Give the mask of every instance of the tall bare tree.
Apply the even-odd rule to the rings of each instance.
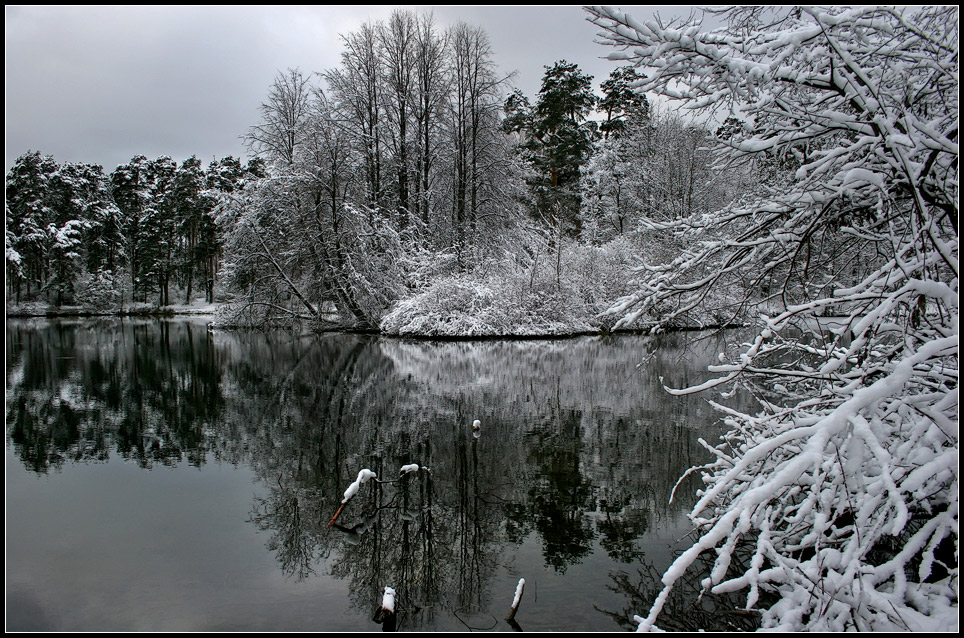
[[[460,258],[468,237],[472,236],[486,204],[492,203],[499,195],[491,188],[495,175],[504,174],[506,154],[505,138],[500,129],[501,93],[505,78],[500,78],[492,58],[491,45],[483,29],[459,22],[450,31],[450,61],[452,81],[450,94],[452,171],[453,175],[452,198],[453,204],[452,219]]]
[[[380,42],[376,26],[366,22],[355,32],[341,36],[346,50],[342,53],[340,67],[326,71],[323,75],[328,84],[339,118],[357,139],[357,145],[362,151],[366,181],[363,204],[372,209],[384,207],[385,203],[385,189],[383,171],[383,136],[384,96],[382,59],[379,52]]]
[[[303,141],[304,131],[308,115],[308,107],[310,99],[310,88],[306,79],[298,69],[290,69],[276,76],[269,90],[267,101],[260,106],[262,121],[251,128],[245,139],[247,146],[252,152],[273,162],[280,162],[282,166],[288,166],[294,163],[297,146]]]
[[[410,128],[414,98],[416,43],[418,25],[415,14],[396,9],[391,15],[387,24],[380,24],[378,30],[385,87],[385,113],[390,124],[389,139],[393,156],[392,162],[396,180],[397,213],[400,227],[405,228],[409,223],[412,210],[410,196],[410,160],[409,153],[412,142]]]
[[[435,158],[439,152],[442,114],[449,89],[448,69],[446,64],[447,36],[437,31],[431,14],[418,17],[415,38],[415,103],[413,114],[417,130],[415,167],[416,177],[414,197],[414,213],[420,216],[425,227],[429,226],[432,209],[436,204],[437,197],[433,193],[433,179],[435,172]]]

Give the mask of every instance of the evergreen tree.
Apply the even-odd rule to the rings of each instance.
[[[224,193],[231,193],[239,186],[245,174],[245,167],[241,164],[240,160],[232,156],[228,156],[219,160],[215,160],[210,163],[205,174],[205,185],[207,189],[217,191]]]
[[[11,249],[19,258],[13,270],[8,262],[8,272],[16,275],[12,279],[14,294],[19,302],[22,294],[29,298],[31,294],[38,291],[46,282],[48,275],[47,255],[48,251],[48,237],[46,229],[52,215],[47,192],[48,185],[59,167],[51,156],[41,156],[40,152],[32,151],[19,157],[7,176],[5,188],[6,206],[8,211],[6,229],[10,236]]]
[[[211,303],[215,301],[214,287],[219,274],[219,264],[223,249],[225,230],[218,220],[220,213],[229,202],[230,198],[243,189],[247,181],[260,179],[266,175],[263,160],[253,159],[245,167],[238,158],[228,156],[210,163],[205,174],[205,188],[202,195],[206,202],[199,217],[198,235],[195,250],[195,268],[203,280],[206,302]]]
[[[125,266],[126,258],[123,229],[124,221],[119,207],[114,203],[110,190],[110,184],[100,165],[83,165],[86,210],[83,216],[88,224],[87,233],[84,240],[87,253],[86,267],[89,273],[106,272],[115,273]]]
[[[563,60],[546,69],[537,103],[533,108],[521,93],[517,92],[510,96],[505,103],[506,119],[503,125],[507,131],[520,133],[523,138],[521,147],[538,176],[531,184],[538,212],[560,231],[578,233],[580,224],[578,187],[581,168],[591,155],[593,142],[598,135],[596,123],[587,119],[598,100],[591,90],[592,77],[581,72],[576,65]]]
[[[67,163],[60,167],[48,185],[48,195],[51,199],[52,218],[48,226],[48,233],[51,237],[51,279],[47,286],[56,293],[56,303],[75,302],[83,290],[79,287],[89,274],[104,270],[105,262],[112,262],[118,248],[119,236],[103,170],[99,165]]]
[[[539,149],[535,156],[536,165],[548,178],[550,185],[555,188],[573,188],[578,183],[579,169],[588,158],[596,135],[595,123],[586,120],[596,104],[596,97],[591,89],[592,76],[581,73],[576,65],[562,60],[547,68],[535,108],[532,135]]]
[[[646,78],[637,73],[633,67],[620,67],[611,72],[610,78],[602,83],[603,98],[599,100],[598,108],[606,117],[599,127],[605,138],[618,137],[626,128],[627,122],[646,123],[649,118],[649,104],[645,94],[639,93],[633,88],[635,83]]]
[[[175,174],[172,197],[178,241],[175,248],[175,260],[180,280],[185,289],[185,304],[190,304],[197,272],[202,269],[209,251],[217,249],[216,231],[208,221],[215,202],[205,192],[206,177],[200,161],[193,155],[183,162]],[[203,242],[204,250],[199,249]]]
[[[151,171],[153,179],[150,192],[150,204],[144,214],[140,248],[139,252],[143,259],[144,273],[146,279],[153,282],[152,289],[158,293],[158,306],[170,305],[170,286],[172,277],[176,271],[175,256],[178,240],[178,226],[177,203],[175,192],[175,184],[177,173],[177,163],[169,157],[163,156],[151,162]]]
[[[151,164],[144,155],[136,155],[129,163],[117,166],[109,178],[111,195],[115,205],[118,207],[123,225],[123,235],[131,280],[133,301],[144,301],[151,286],[144,274],[146,263],[141,251],[149,244],[149,238],[145,237],[143,217],[150,203],[152,178],[152,169]]]

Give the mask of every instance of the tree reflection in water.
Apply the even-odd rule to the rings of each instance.
[[[507,612],[509,591],[493,591],[497,581],[525,576],[533,593],[519,620],[527,629],[540,627],[534,617],[547,598],[536,601],[540,574],[516,574],[515,553],[533,540],[541,547],[542,567],[559,576],[587,561],[624,569],[647,563],[648,534],[689,509],[689,497],[668,504],[668,495],[682,471],[703,458],[697,437],[713,438],[714,413],[702,400],[672,400],[660,389],[659,376],[674,384],[692,383],[723,347],[717,338],[683,346],[692,336],[589,338],[558,341],[412,342],[357,335],[298,336],[287,333],[213,333],[196,321],[139,322],[118,320],[95,322],[7,321],[7,432],[17,456],[29,471],[42,474],[69,462],[108,462],[112,454],[145,467],[185,462],[200,467],[213,460],[252,466],[264,488],[253,502],[248,520],[269,536],[266,543],[285,575],[308,580],[322,570],[351,582],[352,605],[370,616],[378,607],[386,584],[395,588],[401,629],[427,629],[450,625],[452,617],[471,629],[489,627]],[[381,482],[369,482],[345,507],[335,526],[327,527],[346,487],[362,467],[374,470]],[[578,582],[553,605],[586,604]],[[399,476],[399,468],[412,462],[432,469]],[[470,424],[482,419],[481,435],[474,438]],[[623,593],[631,590],[622,576],[615,581]]]

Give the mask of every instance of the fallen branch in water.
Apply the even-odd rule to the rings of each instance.
[[[345,505],[359,490],[362,484],[373,478],[376,478],[376,474],[368,469],[362,469],[358,474],[356,479],[346,490],[340,506],[328,523],[327,527],[331,527],[340,514]]]
[[[509,613],[504,620],[512,622],[518,609],[523,593],[525,582],[525,578],[520,578],[517,586],[512,604]]]

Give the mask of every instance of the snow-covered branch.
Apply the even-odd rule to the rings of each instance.
[[[614,9],[597,7],[588,10],[613,58],[631,60],[648,75],[639,88],[682,100],[693,109],[727,108],[742,121],[742,128],[718,146],[719,162],[748,161],[773,169],[774,179],[729,210],[661,225],[686,247],[671,264],[650,264],[639,271],[639,289],[611,309],[628,323],[648,309],[659,307],[667,322],[699,305],[710,287],[737,284],[755,290],[761,310],[760,331],[736,361],[709,368],[717,377],[679,394],[737,385],[771,397],[755,416],[719,406],[730,429],[703,470],[705,486],[691,516],[703,535],[665,572],[663,590],[639,629],[654,628],[670,590],[702,553],[715,554],[714,566],[703,586],[717,592],[747,590],[747,609],[763,603],[765,593],[778,595],[763,613],[764,628],[788,630],[950,629],[957,617],[959,305],[958,258],[958,8],[928,7],[922,9],[746,7],[724,10],[728,26],[705,34],[694,24],[670,28],[653,21],[642,23]],[[732,558],[739,548],[750,548],[751,560],[742,568]],[[820,319],[834,315],[835,329],[820,329]]]

